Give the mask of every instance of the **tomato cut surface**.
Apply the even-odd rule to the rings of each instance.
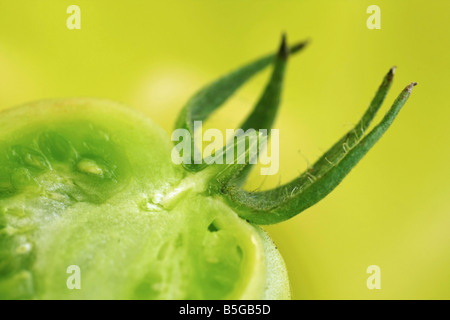
[[[116,103],[91,98],[40,102],[5,111],[0,118],[0,262],[0,298],[29,299],[186,299],[289,298],[289,288],[283,262],[270,240],[263,231],[238,217],[223,201],[203,192],[203,177],[194,175],[173,164],[170,157],[171,145],[165,133],[152,122]],[[79,266],[81,289],[71,290],[67,283],[70,276],[67,271],[70,266]]]

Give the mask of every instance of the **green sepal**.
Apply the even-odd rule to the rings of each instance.
[[[238,215],[256,224],[272,224],[281,222],[294,216],[318,202],[331,192],[382,136],[387,130],[410,95],[412,89],[417,83],[409,84],[397,98],[388,112],[379,124],[368,134],[364,138],[360,135],[355,133],[355,129],[360,129],[362,134],[368,126],[383,101],[392,80],[393,69],[391,69],[379,89],[369,108],[355,128],[350,131],[309,169],[291,182],[271,190],[260,192],[248,192],[233,184],[222,187],[223,196],[230,206],[234,208]],[[333,163],[329,158],[336,160]]]
[[[194,159],[194,154],[200,151],[195,148],[194,137],[194,121],[204,121],[245,83],[252,77],[270,65],[280,60],[280,52],[265,56],[250,63],[218,79],[197,92],[187,103],[182,110],[176,122],[175,128],[188,129],[191,139],[191,149],[194,151],[191,156],[191,164],[185,164],[185,168],[190,171],[200,171],[206,167],[202,164],[195,164]],[[299,52],[308,43],[305,41],[291,46],[288,50],[289,54],[293,54]],[[285,50],[281,54],[287,57],[287,51]]]
[[[283,81],[287,64],[289,49],[288,49],[285,36],[283,36],[279,51],[275,61],[273,70],[269,81],[262,94],[251,113],[239,128],[242,130],[241,133],[245,132],[250,129],[255,129],[259,130],[263,129],[267,129],[267,137],[269,137],[271,133],[271,129],[275,121],[278,110],[281,103],[282,90],[283,86]],[[252,168],[252,164],[249,164],[244,167],[234,179],[234,184],[242,185],[247,180]]]

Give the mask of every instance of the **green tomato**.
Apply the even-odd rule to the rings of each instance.
[[[2,129],[0,148],[1,183],[0,280],[0,298],[8,298],[157,299],[289,298],[289,287],[284,264],[273,244],[263,231],[239,218],[223,201],[199,193],[197,187],[205,184],[201,177],[189,174],[181,167],[173,164],[170,157],[171,144],[167,136],[155,123],[115,103],[91,99],[38,102],[4,112],[0,121]],[[66,269],[71,265],[79,265],[82,276],[82,290],[68,290]]]
[[[175,165],[171,159],[172,144],[166,134],[153,122],[128,108],[113,102],[93,99],[65,99],[32,103],[2,112],[0,121],[0,299],[289,299],[290,291],[286,267],[277,249],[267,234],[257,225],[275,223],[287,219],[319,201],[334,188],[388,128],[411,91],[411,84],[400,95],[384,119],[369,134],[352,139],[347,135],[328,151],[306,174],[317,178],[312,181],[303,175],[289,183],[272,190],[252,193],[242,189],[241,185],[249,170],[250,165]],[[305,43],[287,48],[284,38],[279,52],[262,58],[218,80],[197,93],[181,112],[176,126],[192,131],[193,120],[204,120],[250,77],[269,65],[274,64],[272,76],[257,105],[242,127],[271,128],[280,101],[281,85],[288,54],[298,52]],[[372,103],[359,125],[364,132],[381,104],[392,81],[393,68],[385,78]],[[80,267],[81,288],[72,290],[68,285],[70,266]],[[349,149],[342,151],[344,141]]]

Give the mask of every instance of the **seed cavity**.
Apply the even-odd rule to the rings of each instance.
[[[216,232],[220,230],[220,229],[217,225],[216,221],[213,221],[213,223],[212,221],[208,227],[208,230],[211,232]]]
[[[13,146],[10,153],[13,159],[14,159],[23,165],[32,168],[40,170],[51,168],[47,160],[43,155],[36,151],[26,147],[22,146]]]
[[[105,170],[94,160],[86,158],[84,158],[77,163],[77,168],[80,172],[93,175],[100,177],[103,177],[105,173]]]
[[[64,137],[59,134],[55,132],[45,132],[40,135],[38,140],[38,144],[41,151],[45,154],[57,161],[65,161],[73,156],[73,150],[70,144]]]
[[[47,198],[61,203],[68,204],[72,204],[74,201],[68,194],[62,193],[64,191],[59,191],[61,192],[50,192],[46,194]]]

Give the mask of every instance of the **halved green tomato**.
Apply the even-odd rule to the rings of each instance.
[[[255,192],[241,188],[251,168],[249,163],[214,164],[210,166],[194,163],[176,166],[171,160],[171,143],[162,130],[152,122],[116,103],[91,99],[70,99],[35,103],[0,113],[0,298],[191,299],[284,299],[290,296],[286,269],[279,253],[267,235],[254,224],[263,225],[285,221],[310,207],[328,195],[388,130],[417,83],[411,83],[400,93],[385,116],[370,132],[366,132],[389,91],[396,67],[389,70],[361,120],[302,174],[290,182],[273,189]],[[271,128],[280,103],[284,72],[289,55],[301,51],[306,41],[288,47],[284,35],[278,52],[258,59],[218,79],[197,92],[187,103],[179,115],[175,128],[187,130],[191,137],[189,144],[194,147],[195,121],[204,121],[241,86],[257,73],[273,63],[273,70],[267,86],[250,114],[241,126],[243,130]],[[78,289],[72,289],[68,272],[78,272]],[[247,158],[248,144],[244,153],[235,156]],[[235,147],[231,142],[224,149]]]
[[[165,133],[154,123],[118,104],[108,101],[89,99],[68,99],[40,102],[1,112],[0,121],[0,291],[0,299],[259,299],[289,298],[289,287],[286,270],[282,259],[272,242],[262,230],[242,219],[221,200],[205,193],[202,175],[195,175],[172,163],[170,156],[171,144]],[[67,284],[69,266],[79,266],[81,289],[70,289]]]

